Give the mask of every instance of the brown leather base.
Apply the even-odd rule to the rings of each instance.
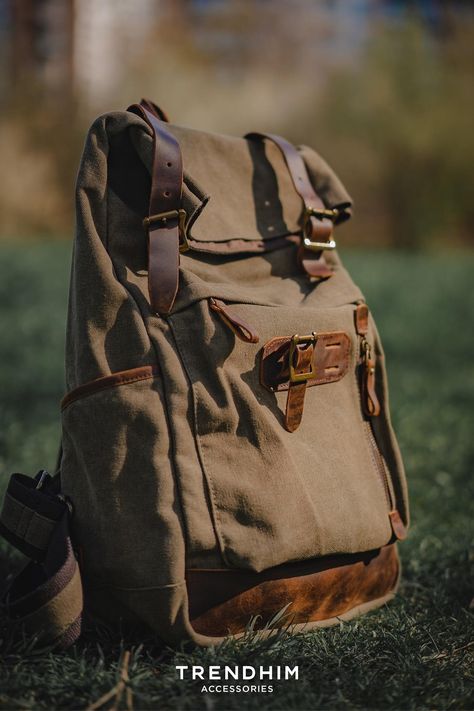
[[[289,603],[288,614],[284,622],[299,625],[311,622],[323,622],[346,614],[355,608],[368,609],[368,603],[386,599],[396,588],[399,575],[399,560],[395,544],[380,549],[360,554],[334,556],[280,566],[258,573],[233,569],[211,570],[201,570],[191,569],[186,572],[191,624],[195,631],[203,635],[216,636],[242,633],[253,616],[261,615],[261,626],[266,624]]]

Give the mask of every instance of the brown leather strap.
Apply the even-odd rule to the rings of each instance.
[[[140,102],[140,105],[151,113],[155,115],[156,117],[162,121],[169,123],[170,120],[168,116],[165,111],[154,102],[150,99],[142,98]]]
[[[307,384],[307,380],[296,382],[290,381],[288,391],[285,416],[285,427],[290,432],[294,432],[300,425],[302,418]],[[306,345],[297,345],[295,350],[294,359],[294,369],[297,375],[301,375],[307,373],[311,370],[314,350],[314,345],[311,343]]]
[[[303,201],[303,239],[307,239],[311,242],[331,245],[333,229],[333,221],[337,216],[337,210],[327,209],[322,201],[313,188],[303,158],[295,147],[285,139],[277,135],[257,132],[248,133],[245,137],[249,139],[267,139],[272,141],[281,151],[290,174],[296,191]],[[298,260],[300,265],[309,276],[322,279],[332,276],[332,270],[328,267],[321,250],[314,251],[306,248],[303,241],[298,253]]]
[[[259,336],[255,329],[245,321],[231,308],[221,300],[214,298],[209,298],[209,305],[212,310],[219,315],[224,322],[239,339],[245,342],[254,344],[259,342]]]
[[[355,326],[357,334],[361,337],[360,389],[361,391],[361,399],[364,412],[368,417],[375,417],[380,414],[381,409],[376,390],[376,362],[372,347],[367,340],[369,328],[369,311],[368,307],[365,303],[361,303],[356,306],[354,314]]]
[[[153,159],[151,177],[151,186],[149,206],[149,216],[143,221],[148,230],[148,283],[151,307],[157,314],[169,314],[176,298],[179,281],[179,260],[180,238],[183,231],[185,214],[182,209],[182,188],[183,176],[182,159],[179,144],[172,134],[167,131],[162,121],[144,105],[135,104],[128,109],[141,116],[153,131]]]

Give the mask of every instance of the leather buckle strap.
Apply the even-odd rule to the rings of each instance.
[[[315,345],[317,340],[317,336],[314,332],[309,336],[302,336],[294,335],[291,341],[289,353],[289,384],[285,415],[285,425],[287,430],[291,432],[295,431],[300,425],[303,413],[307,384],[308,380],[316,378],[316,370],[313,357]]]
[[[309,363],[309,369],[301,370],[298,369],[298,365],[295,361],[295,355],[297,355],[298,347],[300,345],[312,346],[314,348],[318,336],[313,332],[310,336],[304,336],[294,335],[291,340],[289,355],[289,377],[290,383],[306,382],[308,380],[315,378],[317,374],[315,364],[312,358]]]
[[[337,247],[333,236],[333,223],[339,218],[339,209],[326,207],[313,188],[303,158],[293,145],[281,137],[273,134],[259,133],[254,132],[245,135],[247,139],[257,138],[270,140],[277,146],[282,154],[293,182],[294,187],[303,202],[302,221],[302,241],[298,253],[298,261],[302,269],[311,277],[322,279],[332,276],[332,271],[325,262],[322,252],[326,250],[333,250]]]
[[[325,241],[320,241],[312,238],[318,233],[318,224],[314,222],[314,217],[317,220],[329,220],[334,223],[339,215],[339,211],[334,208],[315,208],[310,206],[305,208],[303,220],[303,244],[306,249],[317,252],[336,249],[336,241],[330,237]]]
[[[186,214],[182,207],[183,166],[180,147],[178,141],[167,129],[155,105],[146,100],[144,103],[130,106],[129,110],[137,114],[146,122],[152,133],[153,143],[153,156],[151,174],[151,183],[149,207],[149,216],[145,218],[144,225],[148,230],[148,285],[151,307],[154,312],[160,314],[169,314],[174,304],[179,284],[179,254],[189,247],[185,235]]]
[[[169,223],[169,221],[178,220],[179,238],[179,250],[182,254],[190,249],[186,234],[185,227],[187,215],[184,209],[179,210],[173,210],[149,216],[144,218],[143,224],[146,228],[150,228],[154,223],[159,222],[163,227]]]

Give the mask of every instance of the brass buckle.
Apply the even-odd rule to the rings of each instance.
[[[314,208],[309,206],[305,208],[303,224],[303,243],[305,248],[313,251],[332,250],[336,249],[336,242],[333,238],[327,242],[312,241],[309,237],[306,236],[306,227],[309,220],[313,216],[320,220],[325,219],[329,219],[334,222],[337,218],[339,214],[339,210],[335,208]]]
[[[156,222],[161,222],[164,226],[169,219],[178,219],[178,224],[179,236],[180,240],[179,249],[180,252],[185,252],[190,249],[186,234],[186,228],[185,230],[187,214],[183,208],[178,210],[173,210],[149,216],[143,219],[143,224],[146,228],[150,228],[151,225]]]
[[[302,336],[294,335],[291,340],[289,355],[289,380],[293,383],[304,382],[311,379],[314,379],[317,375],[315,366],[312,360],[310,370],[306,372],[298,373],[295,369],[293,362],[296,349],[298,344],[311,344],[315,345],[318,337],[314,331],[311,335]]]

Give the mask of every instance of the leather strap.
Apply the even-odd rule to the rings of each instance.
[[[146,98],[141,98],[140,105],[151,113],[155,115],[159,120],[169,123],[170,119],[164,110],[151,100]]]
[[[151,307],[155,313],[168,314],[172,309],[178,289],[179,279],[179,261],[180,239],[185,215],[182,209],[182,194],[183,172],[181,152],[178,141],[166,129],[163,122],[156,115],[157,107],[147,101],[143,104],[130,105],[129,110],[142,117],[151,129],[153,137],[153,155],[149,209],[149,216],[143,221],[148,231],[148,284]],[[155,112],[148,110],[155,106]]]
[[[3,596],[1,606],[6,612],[13,629],[38,637],[42,644],[63,648],[70,646],[80,636],[83,605],[83,597],[80,571],[74,554],[69,532],[69,509],[67,501],[59,494],[59,477],[51,478],[46,472],[40,471],[34,479],[21,474],[13,474],[8,485],[0,518],[0,534],[31,559],[24,569],[17,575]]]
[[[337,211],[328,210],[313,188],[303,159],[297,149],[285,139],[277,135],[257,132],[246,133],[245,139],[267,139],[271,141],[278,147],[284,158],[295,188],[303,203],[303,241],[298,252],[298,261],[303,270],[310,276],[321,279],[330,277],[333,273],[326,263],[322,251],[313,251],[304,247],[304,238],[308,238],[311,242],[330,243],[333,231],[333,220],[337,215]]]
[[[367,340],[369,328],[369,312],[368,307],[365,303],[361,303],[356,306],[354,314],[356,332],[361,338],[361,343],[360,382],[361,400],[364,413],[367,417],[376,417],[380,415],[381,409],[376,390],[376,362],[372,347]]]
[[[214,298],[209,298],[209,304],[211,309],[220,316],[223,321],[239,339],[247,343],[259,343],[259,336],[255,329],[245,321],[230,307],[221,300]]]
[[[289,382],[285,416],[285,427],[290,432],[294,432],[300,425],[303,413],[305,396],[307,387],[307,379],[300,382]],[[311,370],[313,357],[314,347],[312,343],[304,346],[297,345],[294,357],[295,361],[294,366],[295,371],[298,375],[306,373]]]

